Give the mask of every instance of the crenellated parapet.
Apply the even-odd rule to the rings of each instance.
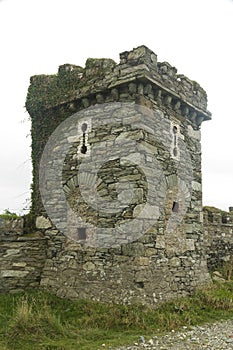
[[[207,110],[207,97],[206,92],[202,89],[198,83],[189,79],[183,75],[177,74],[177,69],[166,62],[157,62],[157,55],[145,46],[141,46],[131,51],[127,51],[120,54],[120,63],[116,64],[112,59],[87,59],[85,68],[69,64],[66,64],[59,67],[58,74],[54,75],[41,75],[32,77],[27,98],[26,107],[31,116],[38,114],[39,109],[43,112],[56,106],[65,106],[72,111],[90,106],[99,103],[117,101],[133,100],[141,95],[156,102],[160,108],[169,108],[175,114],[191,120],[193,124],[198,127],[203,121],[211,118],[211,114]]]
[[[177,73],[177,69],[169,64],[168,62],[157,62],[157,55],[155,54],[145,46],[141,46],[137,48],[120,54],[121,59],[120,64],[116,67],[120,72],[120,76],[128,76],[137,70],[139,74],[144,74],[151,82],[154,87],[163,88],[163,93],[170,93],[173,98],[177,97],[185,103],[186,102],[192,106],[196,107],[206,113],[207,103],[207,95],[206,93],[197,82],[191,80],[185,76]]]
[[[233,228],[233,211],[231,210],[229,210],[229,212],[224,211],[214,207],[204,207],[203,210],[204,219],[204,223],[207,225],[217,225],[215,226],[221,225],[219,226],[225,225],[232,226]]]
[[[204,207],[203,213],[204,215],[204,243],[207,256],[207,260],[209,269],[213,270],[224,264],[224,263],[232,258],[233,254],[233,212],[230,207],[230,212],[223,211],[217,208],[213,207]]]

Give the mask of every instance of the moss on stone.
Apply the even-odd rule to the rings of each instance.
[[[218,213],[222,215],[223,214],[229,214],[229,213],[218,208],[211,206],[205,206],[204,205],[203,210],[206,211],[213,213]]]

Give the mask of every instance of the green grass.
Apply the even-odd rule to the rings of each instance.
[[[64,300],[45,292],[32,292],[16,295],[6,295],[0,294],[0,350],[89,350],[101,348],[104,342],[107,350],[110,346],[126,344],[131,344],[138,340],[140,335],[147,337],[164,333],[173,329],[177,330],[183,326],[190,326],[223,319],[233,318],[233,282],[223,283],[214,283],[211,287],[198,291],[192,297],[182,298],[161,305],[156,309],[147,308],[141,305],[123,306],[81,300],[77,301]]]
[[[0,213],[0,218],[3,219],[7,220],[11,220],[20,218],[20,216],[19,216],[15,213],[11,212],[7,209],[3,211],[5,212],[1,214]]]

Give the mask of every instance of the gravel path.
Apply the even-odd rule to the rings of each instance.
[[[152,337],[149,341],[144,341],[143,335],[138,342],[131,346],[126,346],[122,347],[114,348],[114,350],[140,350],[144,349],[151,350],[198,350],[206,349],[211,350],[233,350],[233,320],[226,321],[215,323],[211,325],[200,326],[194,327],[188,330],[184,327],[183,331],[179,332],[172,332],[166,335],[157,337],[157,336]]]

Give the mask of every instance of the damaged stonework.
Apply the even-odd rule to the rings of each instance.
[[[53,76],[42,75],[32,77],[27,97],[26,106],[32,121],[32,145],[33,179],[32,210],[36,223],[36,230],[42,234],[40,246],[47,242],[43,249],[43,267],[40,271],[40,287],[47,289],[60,296],[70,298],[82,298],[121,303],[133,303],[138,302],[150,305],[190,293],[210,281],[203,241],[202,189],[200,129],[202,122],[210,119],[211,115],[207,110],[207,95],[199,84],[180,74],[167,62],[158,62],[155,54],[144,45],[120,54],[120,64],[108,59],[88,59],[84,68],[68,64],[59,67],[58,73]],[[91,175],[85,176],[80,180],[80,166],[96,154],[99,160],[98,180],[94,192],[105,210],[99,210],[98,206],[90,205],[81,191],[80,181],[91,187],[93,183]],[[59,144],[55,142],[49,154],[49,164],[44,156],[50,141],[56,133],[56,128],[69,121],[76,120],[62,131],[67,149],[59,175],[62,192],[53,187],[57,175],[54,164],[61,164]],[[113,237],[104,236],[102,244],[89,244],[91,240],[100,237],[101,232],[119,227],[130,222],[130,232],[122,230],[123,239],[113,242]],[[110,149],[118,144],[122,145],[114,156],[100,166],[101,159],[107,159]],[[143,232],[132,241],[127,237],[138,230]],[[115,213],[111,201],[119,203],[119,212]],[[46,182],[41,185],[39,174],[46,174]],[[131,184],[135,194],[129,203]],[[136,152],[127,153],[134,142]],[[159,200],[159,206],[146,206]],[[72,127],[77,129],[77,133],[69,134]],[[73,229],[72,233],[64,235],[63,231]],[[81,115],[81,120],[69,118]],[[50,166],[40,168],[41,162]],[[56,215],[55,219],[50,215],[50,211]],[[64,224],[64,211],[67,225]],[[96,117],[97,110],[102,112]],[[60,198],[66,199],[62,204]],[[144,225],[151,221],[150,226]]]

